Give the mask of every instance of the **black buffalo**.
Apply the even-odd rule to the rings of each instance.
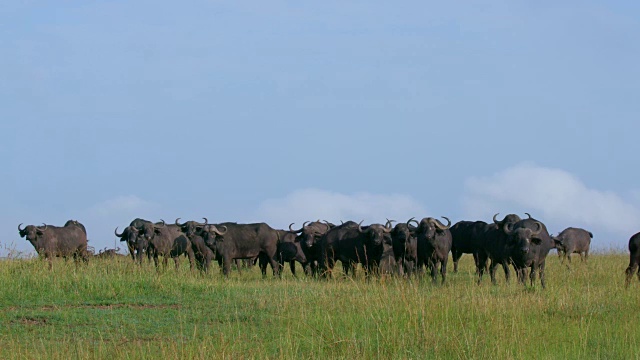
[[[139,229],[138,243],[143,239],[148,240],[148,247],[147,251],[152,253],[155,266],[158,267],[159,256],[163,256],[163,264],[165,269],[168,262],[168,258],[173,258],[177,270],[179,266],[179,257],[185,253],[189,259],[191,270],[195,265],[195,257],[192,245],[189,239],[181,230],[179,226],[173,225],[166,225],[163,220],[161,224],[154,224],[149,222],[143,223]],[[140,244],[137,248],[140,249]]]
[[[446,271],[449,253],[452,246],[452,236],[449,230],[451,222],[447,217],[442,217],[448,221],[447,225],[442,224],[439,220],[430,217],[426,217],[419,222],[411,218],[407,223],[414,222],[417,224],[416,234],[417,240],[417,268],[421,271],[423,264],[429,268],[433,282],[435,283],[437,276],[437,267],[440,263],[440,273],[443,284],[446,278]]]
[[[295,266],[296,261],[300,263],[304,268],[308,262],[302,247],[301,241],[296,232],[284,230],[276,230],[278,238],[277,255],[277,259],[281,267],[283,266],[285,262],[289,263],[291,272],[294,276],[296,275]],[[262,257],[262,261],[261,268],[266,267],[267,261],[266,257]]]
[[[508,237],[504,230],[505,226],[514,224],[522,220],[517,214],[509,214],[505,216],[503,220],[497,220],[498,214],[494,214],[493,219],[494,223],[488,225],[484,234],[484,239],[482,239],[477,268],[478,278],[478,285],[481,281],[483,275],[487,268],[489,259],[491,261],[489,271],[492,283],[496,285],[496,277],[495,275],[497,266],[501,265],[505,274],[506,281],[510,281],[510,271],[509,267],[512,262],[511,258],[512,246],[508,241]]]
[[[405,274],[409,276],[416,270],[417,262],[417,248],[416,227],[405,223],[398,223],[390,233],[394,258],[399,274],[401,275]]]
[[[214,225],[210,224],[203,228],[202,235],[207,246],[213,250],[223,267],[223,274],[227,277],[231,269],[232,261],[236,259],[254,259],[260,256],[264,256],[265,263],[270,263],[275,276],[280,274],[280,268],[277,257],[278,243],[278,236],[276,231],[265,223],[241,224],[229,222]],[[266,264],[264,269],[261,269],[264,277],[266,275]]]
[[[513,265],[518,275],[519,282],[524,284],[527,273],[530,269],[530,281],[532,287],[538,271],[542,288],[546,288],[545,277],[545,270],[546,258],[550,250],[556,247],[553,240],[550,236],[545,225],[528,214],[529,217],[513,224],[506,224],[503,230],[508,237],[508,241],[511,252],[511,257]]]
[[[584,229],[569,227],[556,236],[551,238],[554,240],[555,246],[559,254],[562,254],[562,260],[567,259],[568,263],[571,264],[571,253],[578,253],[583,261],[587,261],[591,240],[593,237],[592,233]]]
[[[486,233],[489,229],[489,224],[483,221],[459,221],[450,228],[452,239],[452,246],[451,250],[454,267],[454,272],[458,272],[458,264],[460,257],[464,254],[473,254],[474,262],[477,271],[479,264],[479,257],[482,250],[482,244],[485,238]]]
[[[630,260],[629,265],[626,270],[626,281],[625,283],[628,288],[633,274],[637,272],[638,281],[640,278],[640,232],[633,235],[629,240],[628,248],[630,253]]]
[[[321,238],[319,242],[320,250],[320,255],[319,268],[324,277],[331,276],[336,261],[340,260],[342,264],[345,275],[355,271],[354,265],[360,263],[365,271],[366,275],[373,273],[379,265],[383,254],[384,248],[385,235],[389,234],[392,230],[391,223],[388,221],[386,225],[374,224],[364,227],[352,221],[348,221],[327,231]]]
[[[137,260],[141,265],[144,253],[145,254],[150,262],[154,250],[150,245],[149,241],[154,235],[154,226],[164,226],[166,222],[162,221],[154,224],[150,221],[139,218],[135,218],[130,224],[129,227],[125,228],[122,234],[117,234],[117,227],[115,232],[116,236],[120,237],[120,241],[126,241],[128,249],[131,255],[132,259]]]
[[[19,234],[33,245],[38,254],[49,261],[49,269],[52,269],[52,257],[60,257],[67,258],[72,256],[76,262],[80,259],[88,262],[87,240],[87,236],[85,227],[77,221],[69,221],[62,227],[53,226],[44,224],[44,226],[27,225],[23,230],[20,223],[18,226]]]
[[[336,226],[326,221],[322,222],[318,221],[312,222],[306,221],[301,228],[297,230],[292,229],[293,223],[289,225],[289,231],[298,234],[297,239],[300,242],[301,248],[304,253],[307,262],[303,266],[305,273],[313,276],[317,275],[317,271],[320,258],[320,248],[318,244],[321,237],[332,228]]]
[[[127,226],[122,233],[118,233],[118,227],[115,228],[114,233],[121,241],[125,241],[130,255],[132,260],[136,261],[136,256],[141,256],[142,254],[137,252],[137,246],[138,234],[139,232],[137,228],[133,226]]]
[[[202,218],[206,221],[203,223],[192,221],[188,221],[183,223],[179,223],[180,218],[175,219],[175,225],[179,227],[182,232],[189,238],[194,254],[194,256],[198,269],[205,272],[208,272],[211,261],[215,258],[214,252],[207,246],[203,237],[203,228],[208,225],[208,218]]]

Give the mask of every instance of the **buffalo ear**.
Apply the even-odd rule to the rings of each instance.
[[[542,239],[535,237],[534,236],[531,240],[532,243],[536,245],[540,245],[542,241]]]
[[[36,230],[36,234],[39,235],[43,235],[43,232],[40,230]]]
[[[161,230],[157,228],[154,228],[154,233],[157,234],[161,234]]]

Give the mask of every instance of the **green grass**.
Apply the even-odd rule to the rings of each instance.
[[[480,286],[476,285],[471,256],[463,256],[460,273],[449,272],[446,285],[432,285],[429,278],[409,280],[385,277],[368,281],[358,275],[356,279],[337,277],[328,281],[292,277],[286,268],[282,279],[262,279],[257,268],[223,279],[215,264],[208,276],[190,272],[185,261],[177,273],[171,264],[166,271],[156,272],[152,265],[135,266],[130,259],[96,260],[76,268],[73,262],[55,261],[53,271],[49,271],[45,262],[37,259],[0,261],[0,359],[21,358],[180,358],[189,359],[232,358],[330,358],[369,359],[373,358],[556,359],[640,359],[640,285],[636,279],[629,289],[624,289],[624,272],[629,258],[623,254],[592,255],[587,265],[576,261],[569,270],[552,254],[547,261],[547,290],[537,286],[526,288],[513,282],[507,285],[500,269],[497,287],[486,277]]]

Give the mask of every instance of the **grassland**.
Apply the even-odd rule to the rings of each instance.
[[[537,286],[526,288],[513,282],[506,284],[500,272],[498,286],[491,285],[488,276],[480,286],[476,285],[471,256],[463,257],[459,274],[450,273],[445,285],[432,285],[428,279],[409,280],[386,277],[369,281],[359,277],[319,281],[303,277],[295,279],[286,268],[282,279],[262,279],[257,268],[223,279],[216,268],[208,275],[190,272],[185,262],[177,272],[172,267],[157,273],[149,263],[141,267],[132,264],[130,259],[96,260],[77,268],[72,262],[56,261],[52,272],[42,260],[0,260],[0,358],[48,358],[59,359],[82,358],[173,358],[196,359],[225,358],[293,358],[406,359],[410,358],[519,359],[636,359],[640,358],[640,285],[636,280],[629,289],[624,289],[624,271],[629,257],[623,254],[593,255],[587,265],[576,261],[570,270],[553,255],[548,258],[548,289]]]

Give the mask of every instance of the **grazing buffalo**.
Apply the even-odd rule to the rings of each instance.
[[[520,217],[514,214],[507,214],[503,220],[497,220],[498,214],[494,214],[493,219],[494,223],[488,225],[484,234],[484,238],[481,242],[481,249],[479,255],[477,271],[478,275],[478,284],[481,283],[482,277],[487,268],[488,260],[491,260],[489,268],[492,283],[497,284],[495,275],[497,265],[501,265],[505,274],[506,281],[508,282],[510,278],[510,273],[509,266],[512,262],[511,257],[511,246],[507,235],[504,230],[505,226],[514,224],[522,220]]]
[[[439,220],[429,217],[427,217],[418,222],[412,218],[406,223],[415,222],[417,225],[416,233],[417,241],[417,267],[420,271],[424,264],[430,269],[432,280],[435,284],[437,276],[437,267],[440,263],[441,282],[444,283],[446,278],[446,269],[449,255],[452,245],[452,236],[449,230],[451,222],[447,217],[442,217],[449,223],[446,225],[442,224]]]
[[[318,221],[312,222],[306,221],[301,228],[297,230],[292,229],[293,223],[289,225],[289,230],[294,233],[298,234],[297,239],[300,243],[303,252],[307,261],[303,266],[305,273],[309,275],[316,276],[320,257],[320,248],[318,242],[323,235],[336,226],[326,221],[322,222]]]
[[[204,227],[202,232],[206,245],[214,251],[218,259],[222,262],[224,275],[227,277],[231,269],[232,261],[236,259],[254,259],[260,256],[265,256],[265,264],[262,270],[263,276],[266,276],[266,262],[270,263],[275,276],[280,274],[280,268],[277,257],[278,243],[278,233],[266,223],[240,224],[228,222],[214,225],[210,224]]]
[[[563,254],[562,261],[563,263],[565,258],[571,264],[571,253],[578,253],[583,261],[587,261],[591,240],[593,237],[592,233],[584,229],[569,227],[553,238],[555,244],[555,248],[558,249],[558,252]]]
[[[44,226],[27,225],[23,230],[20,223],[18,226],[19,234],[33,245],[38,254],[49,261],[49,269],[52,269],[52,257],[61,257],[66,258],[73,256],[76,263],[80,259],[88,262],[87,241],[87,234],[84,226],[76,221],[69,221],[62,227],[53,226],[44,224]]]
[[[544,224],[530,216],[514,224],[506,224],[503,229],[508,238],[508,243],[511,250],[511,259],[514,267],[518,275],[519,282],[524,284],[527,271],[530,268],[530,282],[532,287],[535,280],[536,274],[539,270],[541,284],[544,289],[546,287],[544,270],[547,255],[551,249],[555,248],[555,243],[551,238]]]
[[[319,242],[320,248],[320,255],[319,268],[323,276],[331,276],[336,261],[340,260],[342,264],[345,275],[355,271],[354,265],[360,263],[363,267],[367,276],[373,272],[378,266],[383,255],[385,235],[389,234],[392,231],[391,222],[387,221],[387,225],[375,224],[363,227],[353,221],[349,221],[327,231],[322,237]]]
[[[416,270],[417,262],[417,248],[416,227],[405,223],[398,223],[390,233],[394,258],[400,275],[406,274],[409,276]]]
[[[472,254],[477,271],[479,264],[479,256],[485,236],[489,226],[490,225],[483,221],[459,221],[450,228],[452,239],[452,247],[451,249],[454,266],[454,272],[458,272],[458,264],[460,257],[464,254]]]
[[[638,280],[640,280],[640,232],[633,235],[629,240],[628,248],[630,253],[630,260],[629,265],[626,270],[626,280],[625,284],[627,288],[628,287],[632,278],[634,273],[638,272],[637,273]]]

